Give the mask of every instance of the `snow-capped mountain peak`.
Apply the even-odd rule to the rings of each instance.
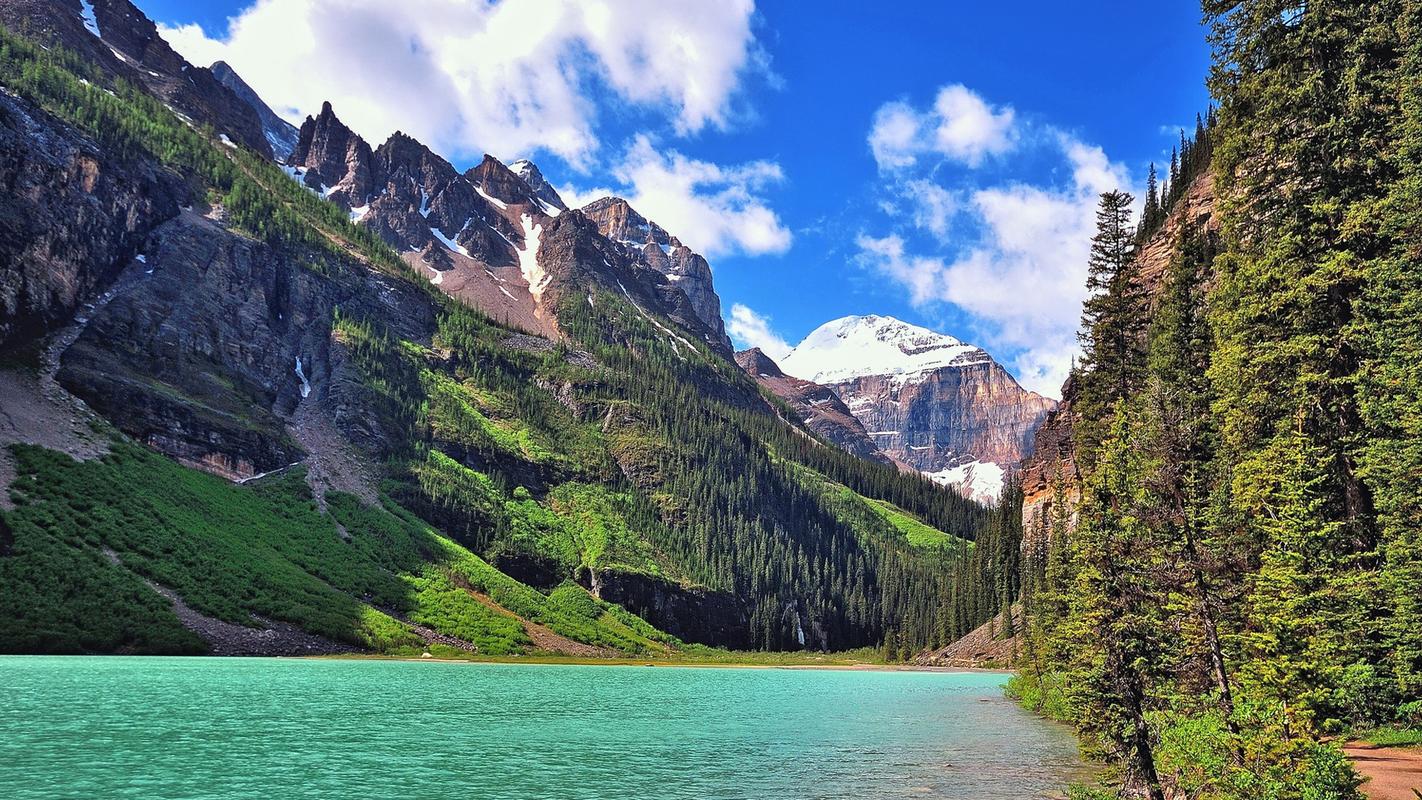
[[[958,366],[987,361],[991,358],[985,351],[946,334],[939,333],[886,316],[865,315],[845,317],[827,322],[808,335],[781,363],[782,369],[789,374],[821,384],[836,384],[867,376],[894,376],[906,381],[945,366]]]

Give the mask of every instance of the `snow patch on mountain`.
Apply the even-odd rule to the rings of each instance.
[[[1001,465],[991,462],[984,462],[977,460],[936,472],[923,473],[929,478],[940,485],[956,487],[961,494],[981,503],[995,503],[1000,497],[1004,486],[1005,472]]]
[[[537,257],[542,229],[541,225],[534,224],[532,215],[525,214],[520,217],[524,229],[525,247],[518,252],[521,272],[527,283],[535,301],[541,300],[541,296],[550,278],[539,264]]]
[[[430,229],[433,235],[448,249],[461,255],[468,257],[469,253],[465,248],[444,234],[442,230],[436,225],[432,225]]]
[[[980,348],[962,342],[954,337],[909,324],[888,316],[849,316],[826,323],[811,333],[779,363],[787,374],[822,384],[836,384],[867,376],[891,376],[902,382],[907,382],[939,368],[985,362],[991,357]]]

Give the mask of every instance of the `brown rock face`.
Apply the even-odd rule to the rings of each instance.
[[[687,296],[696,314],[705,326],[713,331],[719,343],[729,350],[730,343],[725,334],[719,298],[714,289],[711,270],[705,259],[685,246],[661,227],[643,217],[621,198],[609,197],[595,201],[582,209],[583,213],[595,222],[601,234],[623,247],[627,254],[663,274]]]
[[[1041,547],[1046,544],[1057,503],[1063,504],[1064,521],[1069,531],[1075,523],[1077,505],[1081,497],[1082,480],[1077,463],[1074,435],[1076,417],[1072,404],[1077,391],[1069,377],[1062,390],[1063,402],[1047,418],[1036,434],[1033,453],[1022,465],[1024,548]],[[1209,232],[1219,229],[1214,213],[1215,199],[1213,175],[1207,169],[1191,183],[1184,198],[1178,201],[1161,227],[1140,249],[1137,258],[1137,276],[1154,303],[1176,249],[1181,230],[1187,223]]]
[[[335,117],[331,104],[326,102],[317,118],[308,116],[300,129],[298,142],[289,160],[291,166],[303,169],[301,176],[306,185],[346,208],[361,206],[370,195],[373,187],[372,164],[373,154],[368,144]]]
[[[901,381],[895,376],[865,376],[831,386],[847,403],[882,452],[921,471],[935,473],[973,461],[991,462],[1010,469],[1031,451],[1034,432],[1057,403],[1022,388],[1010,374],[993,360],[978,363],[942,367],[913,380]]]
[[[833,390],[805,380],[786,375],[775,362],[757,347],[736,353],[736,363],[763,387],[789,404],[813,432],[842,449],[861,457],[888,463],[890,459],[880,452],[861,424]]]
[[[548,207],[562,211],[567,211],[568,207],[552,186],[547,181],[536,165],[530,161],[525,159],[517,161],[510,165],[510,169],[522,179],[533,191],[536,197],[546,203]]]
[[[229,89],[240,99],[253,109],[261,123],[264,137],[272,149],[274,157],[280,161],[288,160],[298,141],[299,133],[296,128],[277,115],[245,81],[225,61],[219,61],[212,64],[209,69],[216,80]]]
[[[351,211],[352,219],[378,233],[447,293],[475,306],[493,318],[544,335],[557,336],[556,313],[561,297],[596,286],[628,296],[643,310],[667,317],[729,358],[731,352],[706,261],[616,200],[603,205],[620,208],[616,232],[642,225],[651,233],[646,253],[605,234],[596,215],[569,211],[532,162],[520,161],[516,172],[487,154],[479,165],[460,175],[451,164],[409,136],[397,132],[375,151],[338,119],[327,102],[318,116],[307,118],[288,165],[307,186]]]
[[[288,465],[304,455],[288,429],[298,405],[320,403],[320,417],[330,419],[353,443],[379,456],[390,442],[369,409],[376,407],[362,383],[349,377],[342,351],[330,333],[335,306],[358,316],[388,320],[401,335],[426,341],[433,326],[433,304],[413,287],[369,271],[354,261],[314,253],[325,272],[300,266],[303,260],[228,231],[192,212],[186,212],[153,230],[144,245],[145,261],[131,264],[63,356],[58,381],[125,432],[186,464],[236,479]]]
[[[995,499],[1004,473],[1013,469],[1031,450],[1035,431],[1057,403],[1025,389],[984,351],[953,338],[888,317],[864,316],[833,320],[810,334],[782,363],[786,371],[834,390],[884,455],[978,499]]]
[[[1075,393],[1070,378],[1063,388],[1063,401],[1049,414],[1035,435],[1032,454],[1023,462],[1020,472],[1023,492],[1023,521],[1024,541],[1045,543],[1057,503],[1063,503],[1068,526],[1074,524],[1073,510],[1080,498],[1081,479],[1076,463],[1073,437],[1075,417],[1072,406]]]

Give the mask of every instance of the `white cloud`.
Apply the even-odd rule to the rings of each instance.
[[[1086,268],[1099,193],[1131,185],[1125,168],[1110,161],[1102,150],[1060,133],[1053,140],[1070,170],[1070,183],[1062,187],[1044,187],[1015,183],[973,191],[962,211],[979,230],[978,242],[950,255],[915,255],[901,235],[858,237],[859,260],[907,289],[912,303],[920,307],[949,302],[968,312],[984,328],[991,346],[1011,348],[1019,353],[1013,367],[1025,387],[1056,397],[1075,351],[1081,303],[1086,297]]]
[[[941,87],[931,109],[920,112],[901,100],[887,103],[876,112],[868,141],[880,169],[900,169],[911,166],[924,154],[937,154],[972,167],[978,166],[985,157],[999,155],[1011,151],[1016,144],[1015,111],[1010,107],[992,107],[977,94],[958,83]]]
[[[727,330],[732,339],[743,349],[758,347],[767,355],[777,361],[787,355],[793,347],[771,328],[771,319],[740,303],[735,303],[731,309],[731,316],[727,325]]]
[[[912,180],[905,185],[906,194],[913,204],[912,208],[913,220],[915,225],[933,234],[936,238],[943,240],[948,237],[950,224],[960,207],[959,198],[953,193],[929,180]]]
[[[622,191],[603,188],[584,190],[560,186],[559,193],[574,207],[611,194],[624,197],[637,210],[710,259],[731,253],[758,255],[782,253],[790,248],[793,236],[760,193],[785,179],[779,164],[764,160],[728,166],[690,158],[672,150],[660,151],[646,135],[636,136],[619,162],[612,169],[612,175],[623,187]]]
[[[199,65],[223,58],[279,113],[296,122],[329,99],[345,122],[375,143],[401,129],[442,152],[466,156],[488,151],[508,158],[544,148],[575,164],[585,164],[598,146],[596,96],[607,93],[622,103],[658,111],[679,134],[725,126],[740,82],[748,71],[764,69],[765,60],[752,35],[753,0],[510,0],[465,3],[446,0],[258,0],[230,20],[229,36],[219,41],[208,37],[196,24],[160,30],[178,51]]]

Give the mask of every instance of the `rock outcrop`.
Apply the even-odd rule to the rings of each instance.
[[[1037,431],[1032,454],[1022,465],[1024,548],[1042,548],[1049,537],[1054,519],[1057,515],[1068,531],[1075,525],[1077,506],[1081,497],[1082,482],[1074,440],[1076,419],[1073,406],[1078,392],[1074,379],[1069,377],[1062,389],[1063,400]],[[1215,198],[1213,174],[1207,169],[1192,181],[1185,194],[1172,208],[1164,223],[1139,249],[1135,265],[1137,278],[1154,308],[1171,261],[1176,252],[1181,232],[1186,225],[1208,232],[1218,230],[1218,221],[1214,214]]]
[[[601,234],[620,245],[628,255],[663,274],[687,296],[696,315],[715,335],[717,343],[729,350],[731,344],[725,333],[719,297],[714,289],[710,267],[704,258],[691,250],[661,227],[642,216],[621,198],[608,197],[597,200],[581,209],[584,214],[595,221]]]
[[[733,594],[709,590],[704,587],[685,587],[651,576],[625,572],[599,572],[594,575],[584,574],[584,581],[595,596],[605,601],[618,604],[660,629],[689,642],[741,649],[751,646],[749,619],[746,610]]]
[[[354,442],[377,457],[390,446],[389,435],[369,413],[373,404],[364,384],[345,375],[343,349],[330,335],[334,308],[356,316],[389,320],[401,334],[425,341],[433,329],[433,305],[413,288],[334,256],[308,269],[302,261],[224,229],[194,212],[186,212],[153,231],[143,246],[142,260],[130,264],[123,289],[94,311],[78,340],[65,352],[58,377],[61,384],[126,433],[185,464],[237,479],[287,466],[305,455],[289,427],[300,403],[321,403],[324,413]]]
[[[627,296],[640,311],[665,316],[728,358],[732,355],[706,261],[616,200],[571,212],[531,161],[516,162],[516,171],[488,154],[478,165],[461,174],[451,164],[414,139],[398,131],[375,151],[339,120],[328,102],[317,116],[306,119],[287,168],[309,188],[350,211],[352,220],[375,231],[440,288],[503,322],[541,335],[558,336],[556,313],[563,297],[597,287]],[[645,248],[631,247],[611,234],[625,233],[629,226],[644,225],[650,237]],[[620,203],[622,225],[609,226],[606,210]]]
[[[68,322],[86,299],[100,293],[138,253],[152,228],[178,215],[180,203],[187,202],[188,188],[176,176],[147,160],[117,161],[106,156],[95,144],[27,102],[0,91],[0,186],[5,187],[5,202],[0,205],[0,347],[34,340]]]
[[[545,204],[545,211],[550,214],[569,210],[562,198],[545,178],[537,166],[526,158],[510,163],[509,168],[522,179],[527,186],[533,190],[535,196]]]
[[[1024,547],[1029,543],[1046,541],[1054,515],[1060,512],[1062,521],[1069,528],[1075,524],[1075,509],[1080,498],[1081,480],[1075,458],[1074,437],[1075,416],[1072,409],[1076,390],[1069,378],[1063,389],[1063,400],[1047,417],[1035,434],[1032,453],[1022,464],[1020,472],[1023,494],[1023,525]]]
[[[996,499],[1004,476],[1031,452],[1035,431],[1057,403],[1025,389],[985,351],[948,336],[882,316],[852,316],[826,323],[809,336],[780,363],[786,372],[835,390],[883,454],[977,499]]]
[[[738,365],[761,386],[790,405],[805,424],[815,433],[838,447],[861,457],[888,463],[890,459],[880,452],[859,421],[833,390],[808,381],[785,374],[775,361],[757,347],[737,353],[735,357]]]
[[[273,156],[279,161],[287,160],[295,148],[299,139],[299,132],[297,128],[277,115],[245,81],[225,61],[219,61],[212,64],[209,68],[215,78],[255,111],[261,123],[264,136],[272,149]]]

